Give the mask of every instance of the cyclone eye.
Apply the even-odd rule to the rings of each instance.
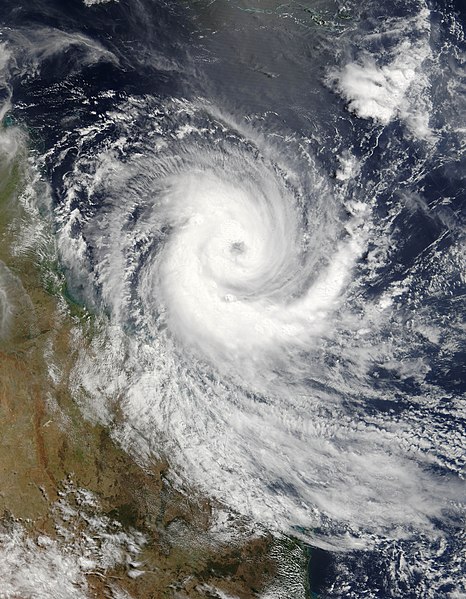
[[[238,241],[231,243],[230,248],[230,250],[231,254],[235,255],[239,255],[245,253],[246,249],[246,246],[244,242],[240,241]]]

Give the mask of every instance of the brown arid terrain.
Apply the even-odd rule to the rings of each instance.
[[[63,297],[62,291],[50,275],[53,266],[48,263],[47,253],[38,251],[37,244],[26,245],[23,238],[32,218],[19,200],[19,194],[24,193],[24,174],[20,159],[16,158],[2,166],[0,197],[0,284],[4,296],[0,342],[0,507],[3,533],[19,525],[39,548],[47,540],[69,549],[72,544],[75,552],[92,543],[94,553],[101,551],[105,538],[100,528],[141,536],[144,540],[128,561],[106,566],[102,560],[86,570],[88,593],[93,597],[111,597],[114,584],[134,598],[192,598],[229,596],[244,599],[258,597],[279,574],[278,557],[294,549],[264,533],[239,532],[234,540],[222,541],[210,534],[216,505],[192,489],[175,490],[167,480],[168,463],[160,459],[149,465],[139,465],[113,441],[107,429],[84,419],[71,390],[70,373],[81,348],[76,345],[76,328],[85,329],[81,339],[91,336],[92,317]],[[23,239],[21,251],[17,249],[21,235]],[[97,513],[100,524],[92,523]],[[241,532],[241,521],[235,524]]]

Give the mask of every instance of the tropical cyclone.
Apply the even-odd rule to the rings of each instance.
[[[324,549],[311,557],[319,570],[319,555],[334,568],[316,592],[330,597],[447,597],[464,592],[464,381],[460,370],[464,345],[464,228],[462,199],[464,195],[464,31],[449,1],[427,6],[423,0],[389,3],[328,0],[319,14],[298,4],[249,11],[234,2],[169,4],[147,1],[94,2],[42,0],[29,4],[4,0],[0,73],[4,91],[2,149],[14,153],[16,122],[32,132],[27,163],[33,175],[21,202],[29,217],[2,218],[0,283],[5,412],[34,444],[5,502],[20,499],[30,460],[38,462],[42,490],[30,487],[31,506],[47,511],[49,526],[57,523],[55,493],[68,470],[89,486],[75,493],[111,495],[104,507],[90,496],[83,521],[94,511],[96,528],[107,510],[104,535],[119,523],[141,526],[152,535],[161,594],[178,571],[176,594],[254,596],[258,587],[272,598],[305,595],[303,549],[288,552],[280,565],[299,564],[286,584],[269,587],[235,565],[255,554],[259,570],[281,579],[266,556],[286,535]],[[235,546],[254,529],[260,538],[219,563],[211,559],[190,525],[203,537]],[[75,560],[108,576],[100,556],[77,535],[69,571],[86,585]],[[18,560],[28,560],[30,542],[18,522],[0,541],[13,540]],[[127,574],[142,597],[152,583],[130,560]],[[41,547],[44,558],[57,556],[53,539]],[[186,494],[204,498],[196,511]],[[7,166],[15,189],[14,161]],[[127,570],[121,561],[112,575]]]
[[[377,537],[410,536],[413,527],[433,535],[432,521],[462,496],[458,482],[447,477],[439,480],[428,471],[429,460],[420,447],[407,449],[406,440],[417,425],[406,412],[395,424],[381,414],[374,418],[362,415],[366,400],[382,400],[386,392],[373,386],[369,375],[381,333],[391,315],[386,298],[360,303],[359,290],[366,283],[359,259],[373,238],[381,233],[372,219],[373,203],[347,193],[346,181],[333,188],[304,147],[305,139],[270,143],[266,137],[196,105],[178,101],[163,106],[131,100],[109,116],[105,128],[117,121],[121,135],[112,144],[99,146],[92,129],[82,133],[80,154],[67,180],[68,194],[57,212],[63,246],[72,250],[62,256],[71,273],[86,272],[74,282],[84,287],[84,295],[110,309],[110,322],[116,324],[106,342],[113,366],[89,377],[96,369],[84,360],[80,364],[90,395],[100,376],[117,376],[124,391],[122,406],[126,421],[119,436],[142,451],[168,452],[180,471],[233,508],[279,530],[295,531],[323,547],[366,546]],[[86,195],[83,214],[68,210],[78,190]],[[143,141],[139,121],[153,119],[150,143]],[[166,138],[164,119],[170,120],[174,133]],[[394,343],[391,359],[399,351]],[[85,149],[93,145],[92,157]]]

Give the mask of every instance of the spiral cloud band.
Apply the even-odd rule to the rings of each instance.
[[[293,289],[299,287],[301,274],[299,267],[302,261],[313,262],[308,255],[303,257],[302,241],[292,199],[285,196],[276,181],[256,180],[252,184],[234,180],[231,176],[225,182],[215,174],[199,171],[168,182],[169,188],[162,200],[162,208],[172,232],[159,260],[158,272],[145,273],[146,288],[142,290],[142,298],[159,299],[158,305],[164,305],[169,329],[183,342],[204,352],[211,361],[247,360],[254,363],[285,347],[306,346],[312,336],[322,332],[327,313],[336,302],[358,250],[357,242],[343,242],[332,261],[299,297],[293,298]]]
[[[414,528],[433,534],[432,520],[453,509],[461,490],[448,474],[456,470],[447,454],[425,444],[420,431],[431,414],[415,403],[395,418],[386,419],[387,408],[367,410],[367,405],[390,405],[397,393],[375,383],[372,374],[377,363],[396,370],[406,339],[402,328],[396,329],[398,289],[390,288],[370,299],[361,295],[361,277],[369,275],[363,257],[373,238],[382,234],[372,215],[375,197],[349,185],[347,177],[325,178],[304,140],[263,134],[194,105],[177,101],[165,109],[143,107],[135,99],[107,117],[108,131],[90,129],[81,132],[79,154],[66,179],[66,200],[58,209],[62,254],[77,296],[107,309],[111,325],[104,340],[94,348],[100,360],[81,358],[76,377],[94,400],[94,410],[104,414],[102,389],[113,380],[109,395],[122,397],[123,423],[115,435],[135,452],[166,454],[178,473],[239,512],[281,530],[291,530],[324,547],[366,546],[380,538],[406,538]],[[447,473],[440,480],[428,471],[433,460]],[[387,341],[386,323],[400,335]],[[413,361],[411,369],[422,373],[422,361]],[[449,435],[439,424],[438,435]]]

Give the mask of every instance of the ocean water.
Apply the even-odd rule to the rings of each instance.
[[[464,338],[466,129],[464,9],[459,2],[394,1],[236,2],[157,2],[153,0],[34,0],[25,4],[4,0],[0,32],[0,65],[3,105],[2,151],[7,156],[16,153],[16,135],[27,138],[30,166],[45,185],[35,201],[39,219],[49,221],[68,299],[86,308],[101,324],[89,348],[80,352],[72,376],[76,398],[84,417],[100,422],[136,461],[159,455],[171,464],[173,485],[192,484],[259,528],[298,539],[309,548],[309,588],[321,598],[465,597],[464,467],[465,463]],[[11,308],[6,290],[0,297],[0,332]]]

